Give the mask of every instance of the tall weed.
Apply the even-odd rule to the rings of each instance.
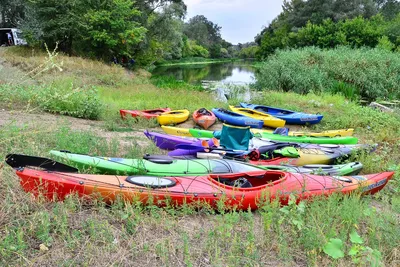
[[[356,93],[362,97],[370,100],[381,99],[395,99],[400,97],[400,54],[380,49],[371,49],[367,48],[353,49],[346,47],[340,47],[329,50],[324,50],[313,47],[307,47],[305,48],[279,51],[264,62],[257,65],[257,69],[256,76],[257,80],[256,87],[261,90],[279,90],[287,92],[291,91],[302,94],[310,93],[331,92],[339,92],[350,98]]]

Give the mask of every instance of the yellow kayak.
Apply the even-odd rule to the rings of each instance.
[[[317,132],[290,132],[289,130],[289,136],[302,136],[323,137],[337,137],[352,136],[354,131],[354,129],[345,129],[341,130],[332,130]],[[182,128],[166,126],[162,126],[162,128],[166,134],[171,135],[189,137],[193,137],[190,133],[188,128]],[[268,133],[272,133],[272,131],[256,129],[251,129],[251,130],[253,134],[258,134],[256,133],[262,134],[262,132]]]
[[[167,126],[161,126],[164,132],[169,135],[179,136],[188,137],[193,137],[190,133],[188,128],[182,128]]]
[[[287,121],[272,116],[268,114],[254,110],[246,108],[237,107],[233,106],[229,106],[230,109],[234,112],[254,119],[263,121],[264,122],[264,126],[266,126],[274,128],[284,127],[286,122]]]
[[[353,136],[354,130],[355,129],[341,129],[339,130],[331,130],[316,132],[300,132],[302,131],[294,132],[296,131],[291,132],[289,131],[288,135],[291,136],[302,136],[321,137],[338,137]],[[251,129],[251,131],[255,134],[257,133],[262,134],[262,132],[267,133],[273,133],[273,131],[264,130],[258,129]]]
[[[157,118],[158,123],[161,125],[165,125],[176,124],[184,122],[187,120],[190,114],[190,112],[189,111],[185,109],[186,110],[174,110],[162,113]]]

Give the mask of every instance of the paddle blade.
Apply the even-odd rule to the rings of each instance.
[[[5,160],[7,164],[13,168],[36,167],[44,169],[50,171],[65,172],[74,173],[78,172],[78,169],[55,161],[47,158],[38,157],[18,154],[8,154]]]

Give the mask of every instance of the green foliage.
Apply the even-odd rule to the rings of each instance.
[[[95,1],[88,7],[88,11],[83,15],[84,18],[81,33],[83,40],[88,41],[81,44],[85,52],[92,53],[98,57],[109,59],[114,55],[118,55],[130,57],[133,49],[143,40],[147,30],[134,20],[142,13],[133,6],[133,2],[129,0],[108,0],[100,2]]]
[[[400,85],[397,73],[400,71],[400,54],[393,53],[379,49],[370,49],[364,48],[356,50],[346,47],[339,47],[335,49],[326,51],[316,48],[311,47],[296,50],[286,51],[279,51],[273,56],[263,63],[259,63],[256,75],[257,81],[256,85],[258,89],[281,90],[286,92],[293,91],[302,94],[312,92],[316,93],[326,91],[339,92],[353,100],[355,94],[359,94],[363,98],[372,99],[394,99],[400,97]]]
[[[350,1],[314,0],[310,1],[296,0],[284,2],[284,11],[266,28],[255,38],[261,48],[258,54],[258,59],[264,59],[277,50],[290,47],[295,48],[310,46],[316,46],[322,48],[332,48],[342,45],[348,45],[352,47],[361,47],[365,46],[375,48],[379,43],[381,38],[387,36],[392,43],[398,46],[397,40],[400,36],[399,27],[400,15],[396,16],[384,14],[383,10],[392,5],[391,1],[380,1],[364,0],[360,2],[356,0]],[[377,14],[380,9],[383,14]],[[396,4],[400,9],[400,2]]]
[[[379,39],[378,43],[377,48],[389,51],[393,51],[395,49],[395,45],[391,42],[387,36],[383,36]]]
[[[0,0],[0,13],[1,17],[0,22],[0,28],[4,28],[15,27],[19,24],[20,19],[25,17],[25,1],[23,0]]]
[[[220,45],[222,41],[221,35],[220,33],[221,27],[209,20],[202,15],[197,15],[189,20],[185,25],[184,29],[184,33],[189,39],[194,40],[200,45],[205,47],[210,50],[214,45]]]
[[[50,86],[42,90],[38,97],[37,102],[38,106],[43,110],[48,112],[80,118],[84,118],[94,120],[99,119],[103,107],[100,102],[96,87],[76,88],[71,84],[69,87]]]
[[[28,109],[32,108],[34,110],[38,108],[44,111],[66,115],[74,117],[92,119],[94,120],[99,118],[103,108],[98,96],[97,90],[93,87],[80,88],[75,86],[67,81],[62,81],[57,84],[42,86],[34,86],[32,87],[20,86],[0,85],[0,99],[9,106],[26,104]]]
[[[342,258],[344,257],[343,247],[344,247],[342,240],[335,238],[331,238],[328,243],[324,246],[323,251],[328,255],[335,259]]]
[[[184,58],[197,57],[209,58],[209,52],[207,49],[200,45],[196,44],[196,41],[185,39],[184,41],[184,45],[182,54]]]
[[[255,45],[254,45],[242,49],[239,53],[239,57],[241,58],[245,58],[252,59],[256,58],[256,56],[259,50],[259,47]]]

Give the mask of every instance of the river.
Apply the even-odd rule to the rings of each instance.
[[[251,61],[236,61],[234,62],[223,63],[203,64],[175,65],[173,66],[163,66],[155,68],[152,74],[155,76],[172,76],[178,80],[182,80],[189,83],[198,84],[204,81],[210,81],[223,83],[244,84],[253,83],[255,70]]]

